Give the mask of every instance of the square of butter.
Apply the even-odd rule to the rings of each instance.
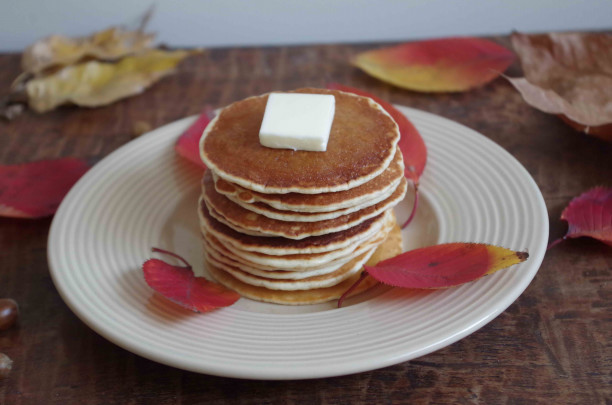
[[[335,97],[331,95],[291,93],[271,93],[268,98],[262,123],[260,128],[259,137],[261,145],[272,148],[288,149],[310,151],[326,151],[327,145],[335,111]]]

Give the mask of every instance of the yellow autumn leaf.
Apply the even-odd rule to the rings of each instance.
[[[22,56],[22,67],[27,73],[38,74],[51,67],[63,66],[73,64],[87,57],[102,60],[115,60],[130,55],[138,53],[150,48],[155,34],[147,34],[141,31],[132,31],[117,27],[111,27],[86,37],[72,38],[60,35],[53,35],[38,41],[26,49]]]
[[[514,251],[502,247],[491,245],[486,245],[486,247],[489,259],[489,267],[486,273],[487,276],[500,270],[525,261],[530,255],[526,252]]]
[[[37,112],[43,112],[51,110],[60,105],[71,102],[80,106],[95,107],[109,104],[117,100],[140,93],[153,83],[169,73],[186,57],[199,51],[165,51],[154,49],[137,55],[126,57],[117,63],[106,63],[95,61],[91,61],[71,66],[67,66],[56,72],[47,76],[30,80],[26,84],[29,106]]]
[[[372,50],[357,54],[352,63],[371,76],[396,86],[414,91],[427,92],[462,92],[485,84],[496,78],[511,64],[514,59],[513,53],[507,49],[493,42],[479,38],[444,38],[399,44],[395,46]]]

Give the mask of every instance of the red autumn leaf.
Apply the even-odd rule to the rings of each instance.
[[[89,168],[88,164],[81,160],[73,158],[65,158],[54,160],[44,160],[16,165],[0,165],[0,216],[19,218],[40,218],[53,215],[66,194],[76,182]]]
[[[200,157],[199,146],[199,142],[204,130],[211,120],[214,115],[213,110],[207,105],[195,122],[182,134],[175,145],[176,152],[181,156],[201,167],[206,168]]]
[[[240,298],[239,294],[221,285],[200,277],[195,277],[191,267],[183,258],[173,253],[153,247],[153,251],[170,255],[182,261],[186,266],[171,265],[159,259],[149,259],[143,265],[143,269],[145,280],[152,289],[171,301],[194,312],[205,312],[222,307],[230,306]]]
[[[564,237],[553,242],[549,246],[549,248],[568,238],[575,238],[585,236],[597,239],[611,246],[612,246],[612,188],[597,187],[588,191],[573,199],[567,207],[562,211],[561,219],[567,221],[569,226],[567,233]]]
[[[398,287],[420,289],[435,289],[451,287],[473,281],[502,269],[525,261],[530,255],[526,252],[519,252],[491,245],[474,243],[450,243],[427,247],[405,252],[386,260],[381,261],[374,266],[365,266],[360,278],[345,292],[338,301],[338,307],[341,307],[343,300],[368,276],[388,285]]]
[[[398,125],[400,133],[400,139],[398,146],[402,152],[405,168],[404,172],[406,178],[412,180],[415,186],[415,198],[412,211],[402,228],[408,225],[414,217],[418,203],[418,191],[419,179],[425,167],[427,156],[427,148],[419,132],[403,113],[396,109],[392,104],[381,99],[365,91],[348,86],[335,83],[328,83],[327,88],[351,93],[371,98],[385,109],[392,117]]]
[[[491,274],[499,270],[524,261],[528,258],[528,253],[515,251],[491,245],[471,243],[448,243],[409,251],[381,262],[374,266],[365,266],[366,272],[377,280],[389,285],[407,288],[429,289],[450,287],[473,281],[485,275]]]
[[[365,52],[356,56],[353,63],[367,73],[381,80],[406,89],[424,92],[461,92],[484,84],[498,77],[514,60],[514,54],[509,50],[493,42],[484,39],[467,37],[465,38],[448,38],[406,43],[395,46]]]

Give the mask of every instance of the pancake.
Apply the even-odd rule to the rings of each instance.
[[[387,222],[381,231],[366,240],[362,241],[357,245],[329,252],[312,254],[272,256],[237,250],[233,247],[225,245],[209,233],[203,233],[205,250],[219,260],[253,274],[278,274],[280,278],[300,278],[307,277],[306,273],[319,274],[329,273],[339,268],[353,257],[362,253],[367,249],[368,245],[380,243],[387,236],[395,222],[394,217],[389,216]]]
[[[296,278],[307,277],[309,273],[322,274],[336,270],[351,259],[351,253],[355,252],[358,247],[349,250],[347,254],[341,257],[333,259],[327,262],[322,264],[311,262],[305,256],[303,263],[296,262],[294,266],[274,266],[251,261],[236,252],[230,251],[210,234],[204,234],[204,246],[206,251],[217,258],[217,259],[256,275],[263,274],[273,274],[269,277],[276,278]],[[273,277],[276,272],[279,277]]]
[[[276,290],[271,290],[264,287],[259,287],[247,284],[239,280],[228,273],[206,262],[208,271],[212,278],[228,288],[237,292],[243,297],[252,299],[258,301],[286,305],[304,305],[321,303],[337,299],[359,278],[358,274],[348,278],[342,282],[331,287],[307,290],[288,291]],[[379,283],[371,277],[367,277],[348,297],[359,294]]]
[[[207,260],[209,260],[209,256],[213,257],[216,261],[227,264],[254,275],[275,279],[300,279],[333,272],[349,261],[352,258],[343,259],[338,261],[338,264],[328,265],[309,270],[297,271],[281,270],[273,268],[266,269],[262,269],[236,261],[226,255],[222,254],[205,239],[204,242],[204,250]]]
[[[280,236],[291,239],[302,239],[308,237],[343,231],[359,224],[382,213],[398,204],[404,198],[407,188],[407,183],[404,178],[390,197],[376,204],[358,211],[329,220],[312,222],[280,221],[263,216],[248,210],[233,202],[215,190],[213,177],[208,170],[203,179],[203,194],[205,205],[200,209],[207,209],[212,217],[239,232],[254,235]]]
[[[355,245],[381,230],[386,218],[386,214],[382,214],[345,231],[318,236],[313,236],[299,240],[295,240],[278,237],[271,237],[263,238],[242,234],[214,219],[210,214],[207,209],[203,209],[200,200],[198,212],[202,231],[210,233],[228,246],[232,246],[243,251],[278,256],[297,254],[310,254],[328,252]]]
[[[278,269],[293,271],[299,271],[328,266],[333,265],[334,261],[340,260],[344,258],[349,258],[359,245],[350,245],[344,248],[327,252],[308,254],[300,254],[276,256],[254,252],[242,251],[229,244],[224,243],[214,239],[210,234],[205,234],[204,237],[213,247],[218,247],[217,251],[224,253],[224,250],[228,252],[227,256],[238,262],[242,263],[248,266],[255,267],[263,270]]]
[[[282,269],[294,271],[300,271],[333,264],[334,261],[349,257],[357,250],[360,245],[373,239],[378,238],[380,234],[386,235],[395,222],[395,217],[391,212],[387,212],[384,217],[384,221],[382,226],[379,231],[368,238],[362,240],[355,244],[347,246],[343,248],[325,252],[305,254],[275,255],[269,255],[257,252],[252,252],[240,250],[228,243],[211,238],[207,233],[203,234],[213,246],[216,242],[220,242],[224,248],[230,252],[235,260],[254,267],[259,267],[263,269],[270,268]]]
[[[268,95],[257,96],[236,102],[224,108],[207,126],[200,140],[200,152],[203,162],[221,178],[248,189],[264,193],[283,193],[296,192],[306,194],[315,194],[347,190],[368,182],[383,172],[389,165],[394,156],[399,136],[397,124],[382,107],[369,98],[333,90],[317,89],[300,89],[295,92],[314,94],[330,94],[335,96],[335,112],[326,152],[297,151],[263,147],[259,141],[259,131],[266,105]]]
[[[335,260],[350,256],[357,248],[360,244],[350,245],[341,249],[324,252],[308,254],[280,255],[282,256],[271,255],[255,252],[241,251],[230,244],[222,243],[224,247],[236,256],[238,261],[248,264],[252,263],[267,267],[273,267],[281,269],[289,269],[293,271],[331,264]]]
[[[247,210],[275,220],[291,222],[312,222],[323,221],[337,218],[360,210],[369,207],[390,197],[395,190],[390,188],[385,193],[381,194],[376,198],[355,206],[333,211],[323,212],[296,212],[276,209],[271,207],[266,204],[257,202],[249,204],[231,195],[225,196],[230,200],[236,204]]]
[[[266,194],[246,189],[213,175],[216,190],[238,204],[252,204],[256,207],[251,211],[259,212],[255,209],[259,207],[263,210],[268,206],[275,209],[285,211],[311,213],[338,212],[338,210],[360,206],[364,207],[380,201],[393,192],[404,175],[404,165],[401,151],[397,149],[392,162],[382,174],[359,186],[345,191],[316,194],[301,194],[297,193],[277,194]],[[262,212],[263,215],[275,218]]]
[[[210,257],[206,257],[206,262],[230,274],[237,279],[247,284],[262,287],[273,290],[282,290],[287,291],[304,290],[330,287],[341,282],[355,273],[361,270],[363,265],[374,252],[377,246],[373,246],[365,252],[350,261],[333,272],[297,280],[292,280],[274,279],[252,275],[240,269],[217,261]]]
[[[321,303],[337,299],[360,277],[359,272],[348,278],[340,283],[330,287],[305,290],[290,291],[274,290],[245,283],[228,273],[210,263],[206,263],[208,272],[216,281],[237,292],[244,297],[260,301],[288,305],[301,305]],[[396,224],[387,238],[375,251],[368,261],[366,265],[374,265],[380,261],[395,256],[401,252],[401,236],[399,228]],[[366,277],[362,282],[348,297],[357,295],[376,285],[377,281],[371,277]]]

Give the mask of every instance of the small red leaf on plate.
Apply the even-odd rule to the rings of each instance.
[[[514,60],[515,56],[511,51],[493,42],[484,39],[467,37],[465,38],[446,38],[407,43],[394,46],[365,52],[357,55],[353,62],[358,67],[374,77],[394,85],[407,89],[424,92],[456,92],[465,91],[484,84],[498,77]]]
[[[400,134],[400,139],[398,145],[402,153],[405,167],[404,171],[405,177],[411,180],[415,186],[415,198],[412,211],[407,221],[403,224],[402,228],[408,225],[414,217],[418,203],[418,189],[419,179],[425,167],[427,158],[427,148],[419,132],[404,114],[395,108],[392,104],[381,99],[365,91],[336,83],[328,83],[327,88],[346,92],[368,97],[372,99],[383,107],[392,117],[398,125]]]
[[[369,275],[386,284],[398,287],[423,289],[442,288],[450,287],[476,280],[485,275],[491,274],[499,270],[524,261],[529,257],[528,253],[515,251],[491,245],[471,243],[448,243],[409,251],[381,262],[374,266],[364,266]]]
[[[182,134],[175,145],[176,152],[181,156],[201,167],[206,168],[200,157],[199,142],[204,130],[211,120],[214,115],[212,108],[206,106],[195,122]]]
[[[553,242],[549,246],[549,248],[555,245],[566,238],[575,238],[585,236],[597,239],[611,246],[612,246],[612,188],[595,187],[572,200],[562,213],[561,219],[567,221],[569,226],[567,233],[564,237]]]
[[[153,251],[170,255],[184,262],[185,266],[171,265],[159,259],[149,259],[143,265],[143,269],[145,280],[152,289],[171,301],[194,312],[205,312],[222,307],[230,306],[240,298],[239,294],[221,285],[200,277],[195,277],[191,267],[183,258],[173,253],[153,247]]]
[[[70,158],[65,158],[54,160],[44,160],[16,165],[0,165],[0,216],[19,218],[41,218],[54,214],[65,195],[76,182],[89,168],[88,164],[80,159]]]

